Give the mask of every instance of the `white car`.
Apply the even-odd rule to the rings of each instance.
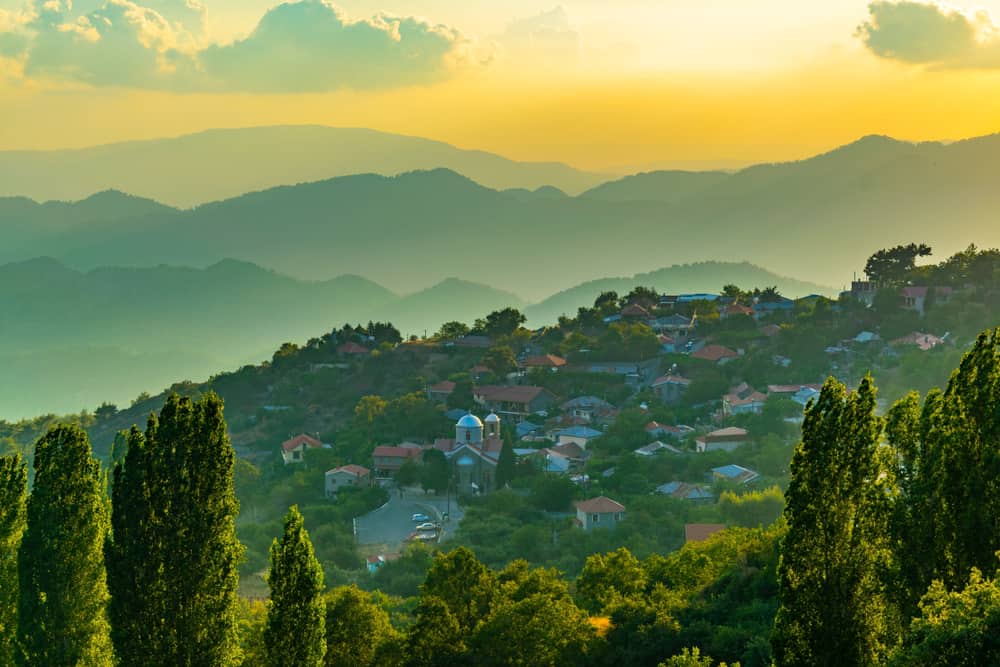
[[[415,527],[417,531],[432,531],[437,530],[437,524],[430,522],[424,522]]]

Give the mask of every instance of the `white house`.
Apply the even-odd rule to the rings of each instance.
[[[707,434],[696,440],[696,450],[700,453],[715,451],[725,451],[730,452],[741,446],[746,445],[749,441],[749,435],[747,430],[737,427],[727,427]]]
[[[330,470],[325,473],[325,489],[327,498],[333,498],[341,488],[348,487],[359,487],[367,485],[370,482],[371,476],[370,470],[362,466],[350,464]]]
[[[587,445],[593,440],[603,435],[603,432],[584,426],[576,426],[557,431],[555,435],[557,444],[562,445],[572,443],[580,446],[581,448],[586,449]]]
[[[624,505],[604,496],[575,503],[577,514],[577,524],[585,530],[597,528],[612,528],[625,518],[626,509]]]
[[[324,448],[324,445],[317,439],[305,434],[301,434],[282,443],[282,456],[285,465],[304,462],[304,452],[308,449],[317,449]]]

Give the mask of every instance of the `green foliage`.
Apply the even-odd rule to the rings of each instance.
[[[464,664],[463,657],[466,650],[463,629],[447,603],[439,598],[426,594],[422,594],[416,613],[416,621],[409,629],[406,640],[405,667],[427,667],[450,666]]]
[[[680,654],[673,656],[664,663],[661,663],[659,667],[713,667],[715,664],[711,657],[702,655],[699,648],[696,647],[692,648],[685,648]],[[717,667],[728,667],[726,662],[718,663]],[[732,663],[731,667],[740,667],[740,663]]]
[[[501,345],[492,347],[485,352],[481,360],[482,365],[486,366],[495,375],[500,378],[504,378],[508,374],[516,370],[517,366],[516,358],[513,351],[509,345]]]
[[[119,659],[128,664],[168,663],[175,665],[196,665],[208,661],[216,665],[237,665],[241,658],[236,632],[237,565],[244,551],[235,534],[235,518],[239,508],[233,490],[234,453],[226,432],[222,400],[210,393],[197,402],[172,394],[158,416],[151,416],[144,434],[134,427],[130,433],[124,462],[115,466],[112,499],[112,536],[107,549],[112,636]]]
[[[773,486],[761,491],[751,491],[746,493],[738,494],[731,491],[724,491],[719,498],[719,510],[727,524],[749,527],[767,527],[781,516],[784,505],[784,497],[779,487]]]
[[[646,573],[637,559],[626,548],[620,548],[609,554],[597,554],[588,558],[577,582],[577,595],[583,607],[592,612],[599,612],[607,609],[624,598],[634,597],[646,588]]]
[[[513,443],[509,433],[505,433],[503,440],[503,444],[499,456],[496,471],[496,485],[497,489],[505,487],[514,479],[516,468],[516,460]]]
[[[18,602],[18,551],[26,524],[26,505],[27,469],[19,454],[0,457],[0,665],[14,665],[16,653],[17,612]]]
[[[433,490],[439,493],[443,491],[447,490],[451,476],[451,471],[447,459],[442,451],[435,449],[429,449],[423,453],[423,465],[420,472],[420,478],[422,487],[426,490]]]
[[[271,548],[271,566],[268,578],[270,593],[267,612],[267,620],[263,635],[265,654],[270,663],[300,667],[317,667],[324,664],[323,659],[327,649],[325,625],[326,611],[323,596],[323,572],[315,556],[303,519],[296,506],[292,506],[287,514],[281,541],[275,540]]]
[[[877,452],[883,424],[875,414],[875,390],[870,377],[864,378],[858,390],[848,396],[844,386],[830,378],[816,401],[806,411],[802,438],[791,464],[792,480],[786,495],[785,515],[789,528],[782,547],[779,571],[782,605],[777,615],[772,643],[778,665],[867,665],[881,661],[893,639],[892,616],[879,581],[879,573],[887,566],[888,554],[885,520],[879,498],[887,493],[878,482],[881,472]]]
[[[323,664],[327,667],[366,667],[377,664],[375,660],[380,647],[385,643],[398,641],[397,632],[392,628],[387,612],[372,601],[371,596],[354,586],[333,589],[326,596],[326,655]]]
[[[18,638],[20,664],[62,666],[111,666],[113,653],[106,610],[108,598],[103,547],[109,528],[108,513],[100,464],[91,455],[90,443],[84,431],[76,426],[55,426],[36,443],[34,463],[34,484],[26,509],[27,526],[20,545],[18,565],[19,579]]]
[[[435,598],[441,600],[455,619],[462,631],[471,631],[479,622],[487,617],[495,601],[498,589],[498,585],[495,574],[479,561],[471,551],[463,547],[459,547],[446,554],[437,554],[421,589],[421,596]]]
[[[578,491],[578,487],[570,480],[562,475],[540,475],[531,490],[530,503],[537,508],[545,511],[558,512],[568,511],[572,500]]]
[[[920,257],[929,256],[932,251],[929,245],[912,243],[908,245],[902,245],[887,249],[880,250],[872,255],[867,261],[864,271],[870,280],[880,284],[897,285],[903,282],[916,266],[916,259]]]

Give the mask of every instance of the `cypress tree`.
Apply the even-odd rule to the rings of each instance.
[[[268,581],[270,592],[267,621],[263,637],[268,664],[292,667],[321,667],[326,650],[324,587],[322,569],[316,558],[301,515],[296,505],[292,506],[285,518],[282,541],[274,540],[270,549],[271,565]]]
[[[212,393],[197,402],[174,395],[169,397],[158,417],[151,417],[144,435],[135,428],[129,433],[124,461],[115,467],[112,500],[113,537],[108,546],[109,582],[112,597],[110,611],[116,648],[122,664],[223,666],[238,664],[241,658],[236,634],[237,566],[243,550],[235,535],[235,517],[239,509],[233,490],[234,453],[226,432],[222,401]]]
[[[511,437],[509,431],[505,430],[504,434],[502,447],[499,455],[496,472],[496,489],[502,489],[513,480],[516,462],[514,450]]]
[[[831,378],[826,382],[817,401],[806,408],[801,441],[793,456],[785,513],[789,531],[782,544],[778,575],[781,602],[771,640],[777,665],[820,667],[868,665],[879,662],[886,655],[891,614],[887,608],[881,578],[888,561],[887,518],[883,500],[886,494],[878,450],[883,423],[875,416],[876,394],[870,377],[866,377],[857,391],[847,397],[846,388]]]
[[[16,632],[17,628],[18,580],[17,566],[19,546],[25,526],[27,469],[19,454],[0,457],[0,665],[12,665],[15,660]]]
[[[51,428],[36,444],[34,465],[35,477],[33,490],[27,502],[27,525],[19,551],[19,595],[18,622],[19,662],[29,665],[64,666],[112,665],[112,653],[106,609],[108,596],[103,548],[108,531],[108,513],[100,464],[92,458],[87,434],[77,426],[63,425]]]

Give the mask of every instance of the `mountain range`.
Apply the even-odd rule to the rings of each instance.
[[[754,262],[782,275],[804,277],[816,283],[842,287],[876,249],[915,241],[929,243],[939,256],[969,244],[1000,245],[1000,192],[992,178],[1000,169],[1000,134],[951,144],[902,142],[873,136],[801,162],[754,166],[735,173],[662,172],[638,175],[601,185],[574,197],[554,188],[495,190],[445,168],[390,176],[365,174],[268,189],[182,211],[112,192],[71,205],[33,204],[22,199],[0,201],[0,234],[11,228],[14,241],[0,248],[0,263],[49,254],[75,268],[171,265],[208,266],[225,256],[250,261],[305,280],[323,280],[344,272],[370,276],[396,293],[431,286],[451,276],[512,292],[530,302],[602,275],[633,275],[673,264],[710,260]],[[77,208],[101,211],[83,215]]]
[[[26,196],[39,200],[76,200],[102,190],[116,189],[178,207],[189,207],[280,185],[288,185],[362,173],[375,173],[389,176],[410,171],[443,167],[459,172],[480,183],[497,189],[524,188],[531,190],[548,185],[575,194],[603,182],[607,176],[581,171],[560,163],[520,162],[482,151],[461,149],[442,142],[360,128],[339,128],[320,126],[278,126],[235,129],[216,129],[175,138],[127,142],[70,150],[36,151],[0,151],[0,196]]]

